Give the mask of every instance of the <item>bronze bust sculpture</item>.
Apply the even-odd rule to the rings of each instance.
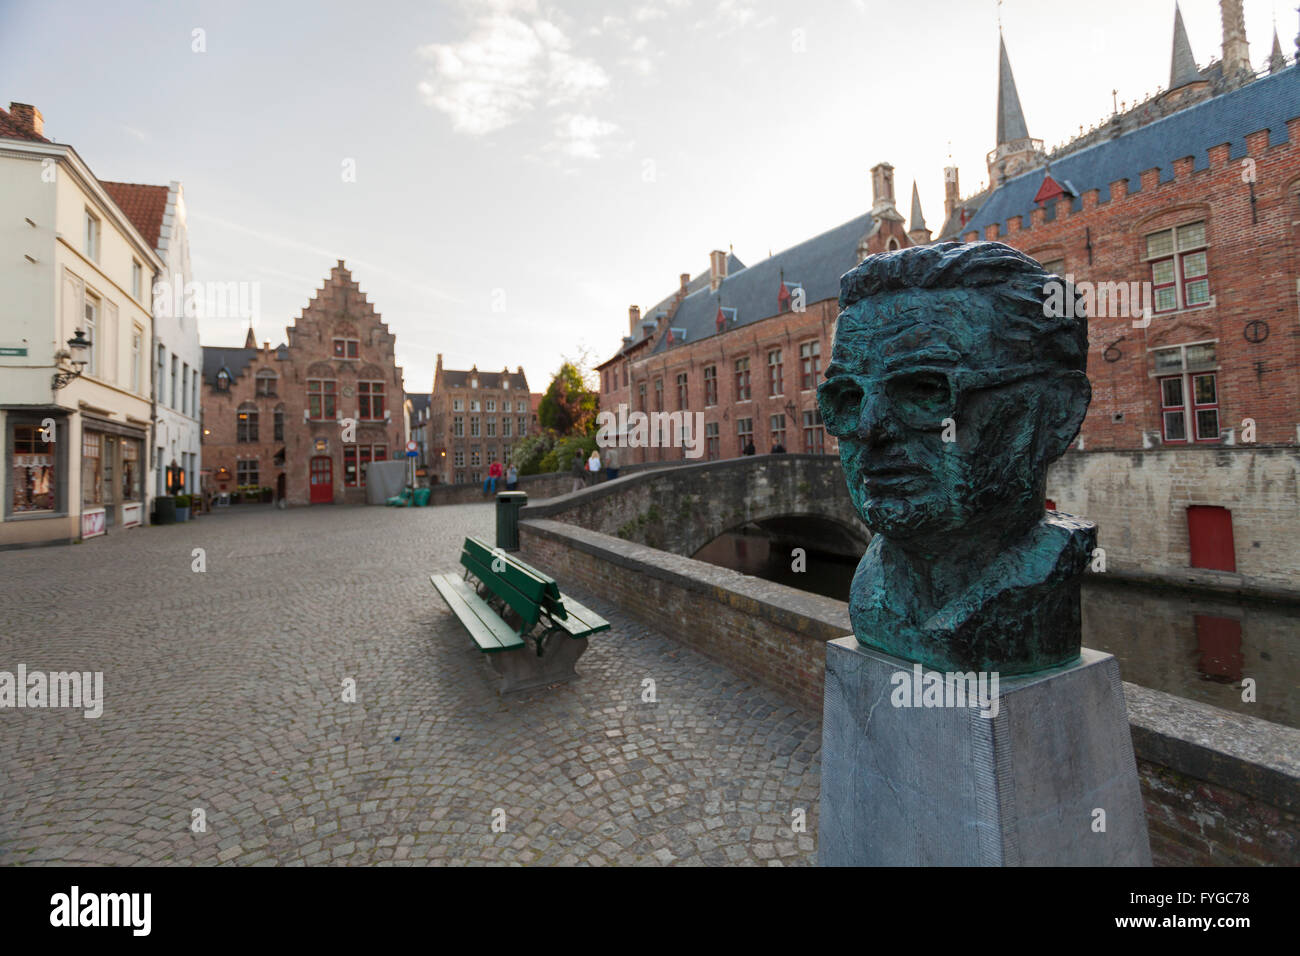
[[[850,615],[858,641],[892,655],[946,671],[1030,672],[1071,662],[1080,656],[1080,578],[1096,544],[1095,524],[1044,509],[1046,467],[1068,449],[1083,421],[1092,394],[1086,372],[1088,336],[1082,309],[1060,309],[1063,280],[1044,271],[1035,260],[1001,243],[953,243],[914,247],[870,257],[841,278],[840,309],[832,356],[817,398],[826,429],[837,438],[850,497],[874,535],[851,584]]]

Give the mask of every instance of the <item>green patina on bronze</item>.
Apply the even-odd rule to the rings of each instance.
[[[841,278],[840,312],[830,364],[817,398],[826,429],[837,438],[850,497],[874,536],[857,569],[850,592],[850,618],[860,643],[938,670],[1027,673],[1072,662],[1080,652],[1080,582],[1097,540],[1094,523],[1044,509],[1047,465],[1065,452],[1077,434],[1092,395],[1086,372],[1087,330],[1081,309],[1060,309],[1062,280],[1044,271],[1036,261],[999,242],[922,246],[870,257]]]

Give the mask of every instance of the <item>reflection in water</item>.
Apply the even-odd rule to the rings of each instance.
[[[1275,604],[1236,602],[1184,592],[1140,588],[1095,574],[1086,578],[1082,596],[1083,644],[1116,655],[1123,680],[1270,721],[1300,728],[1300,608]],[[806,572],[793,572],[790,550],[761,534],[732,533],[721,536],[696,554],[694,558],[846,602],[857,561],[808,549]],[[1242,701],[1242,681],[1248,677],[1255,682],[1255,701]]]

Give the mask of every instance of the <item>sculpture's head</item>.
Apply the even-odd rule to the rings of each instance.
[[[898,541],[935,542],[956,528],[987,529],[997,538],[1012,528],[1026,529],[1043,515],[1046,466],[1068,448],[1082,423],[1091,395],[1086,373],[1087,329],[1082,307],[1067,310],[1061,304],[1075,292],[1032,259],[1002,243],[951,243],[911,248],[870,257],[842,277],[839,314],[831,360],[817,397],[825,428],[837,438],[850,496],[871,530]]]

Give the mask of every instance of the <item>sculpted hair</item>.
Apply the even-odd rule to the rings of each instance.
[[[988,241],[972,243],[953,242],[913,247],[869,257],[841,277],[840,310],[877,294],[922,290],[975,290],[987,297],[998,313],[990,331],[995,340],[1019,360],[1052,363],[1066,370],[1086,371],[1088,344],[1084,300],[1065,280],[1044,270],[1036,260],[1005,244]],[[1052,306],[1048,296],[1056,282],[1059,303],[1075,299],[1074,310]]]

